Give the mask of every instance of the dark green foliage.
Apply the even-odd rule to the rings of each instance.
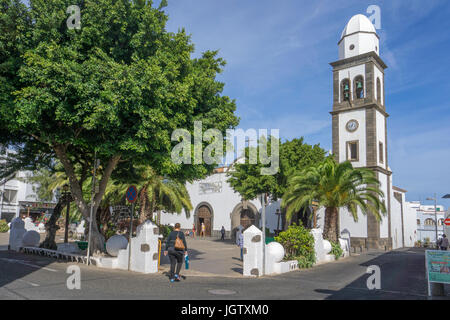
[[[280,143],[280,167],[278,173],[274,175],[261,175],[260,171],[262,167],[266,167],[268,165],[256,164],[237,164],[234,166],[235,170],[229,173],[230,177],[228,181],[233,189],[241,195],[245,200],[254,200],[259,194],[268,193],[275,200],[281,197],[286,192],[288,178],[295,172],[325,160],[325,151],[318,145],[311,146],[305,143],[303,138]],[[248,146],[244,152],[248,160],[250,151]],[[266,149],[270,152],[271,147],[270,140]]]
[[[309,268],[313,266],[316,261],[314,246],[314,238],[310,231],[302,226],[293,225],[289,226],[288,230],[281,232],[279,236],[275,237],[275,241],[279,242],[284,247],[285,251],[285,260],[298,260],[299,268]]]
[[[339,242],[334,242],[330,241],[332,248],[330,254],[334,255],[336,260],[337,260],[342,256],[344,252],[342,248],[341,247]]]
[[[6,220],[0,220],[0,233],[4,233],[8,232],[9,228],[7,223]]]

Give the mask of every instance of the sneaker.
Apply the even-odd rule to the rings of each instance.
[[[175,275],[175,279],[174,280],[178,282],[180,281],[180,279],[179,275]]]
[[[174,279],[170,279],[170,281],[172,284],[175,280]]]

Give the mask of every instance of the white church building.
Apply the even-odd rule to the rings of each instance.
[[[351,214],[344,209],[340,209],[340,219],[341,237],[349,239],[350,246],[355,248],[384,249],[388,250],[403,247],[412,247],[417,239],[416,211],[405,201],[406,190],[393,186],[392,172],[388,163],[388,134],[387,129],[388,109],[385,103],[385,70],[387,66],[380,56],[380,48],[379,39],[374,26],[366,16],[360,14],[351,18],[342,33],[338,45],[338,60],[331,63],[333,80],[332,129],[332,150],[338,162],[351,161],[354,167],[372,169],[381,183],[381,188],[385,195],[387,214],[378,222],[372,214],[366,216],[359,212],[359,221],[355,222]],[[195,225],[198,232],[201,222],[205,222],[207,236],[219,236],[222,225],[227,230],[227,236],[233,237],[238,226],[254,224],[260,228],[261,203],[257,199],[253,201],[243,201],[238,193],[235,193],[228,183],[226,173],[229,168],[220,168],[212,175],[205,179],[187,185],[194,209],[189,218],[183,215],[162,214],[161,223],[166,224],[180,222],[183,229],[191,229]],[[276,213],[279,208],[279,201],[268,204],[266,211],[266,227],[272,232],[284,226],[284,218],[280,220]],[[317,210],[317,227],[323,228],[323,220],[324,208]],[[295,217],[293,222],[299,222],[304,213]],[[307,214],[314,209],[309,207]]]

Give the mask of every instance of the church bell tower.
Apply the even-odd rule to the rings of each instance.
[[[388,165],[387,148],[387,131],[386,120],[388,116],[385,105],[384,71],[387,67],[380,57],[379,37],[373,25],[366,16],[360,14],[351,18],[342,33],[339,43],[339,60],[330,64],[333,68],[333,109],[331,113],[332,117],[332,147],[335,158],[337,162],[349,161],[356,167],[362,167],[374,170],[381,184],[380,188],[384,192],[387,214],[379,223],[371,213],[364,217],[359,211],[359,221],[355,223],[349,213],[344,209],[340,209],[340,218],[341,232],[347,231],[350,235],[351,246],[364,247],[371,249],[392,248],[390,214],[391,172]]]

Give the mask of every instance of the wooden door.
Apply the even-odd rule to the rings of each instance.
[[[255,216],[251,209],[243,209],[241,212],[241,216],[240,223],[244,228],[244,229],[250,226],[255,224]]]
[[[212,215],[210,210],[209,207],[205,206],[201,206],[198,210],[198,234],[200,234],[201,228],[201,220],[202,218],[205,225],[205,235],[207,236],[211,236],[211,229],[212,231],[211,221]]]

